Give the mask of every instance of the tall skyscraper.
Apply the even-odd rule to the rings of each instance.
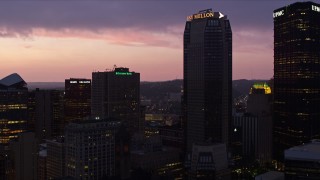
[[[89,79],[79,79],[71,78],[65,80],[65,104],[64,108],[65,123],[69,123],[76,120],[80,120],[91,115],[91,80]]]
[[[15,178],[13,179],[18,180],[24,180],[37,179],[37,164],[38,148],[37,139],[35,138],[35,134],[32,132],[22,132],[24,133],[20,133],[16,139],[10,142],[10,145],[11,153],[13,157],[13,166]]]
[[[131,132],[142,131],[143,127],[143,123],[140,118],[140,73],[130,72],[128,68],[116,68],[112,71],[100,72],[92,72],[92,108],[91,110],[92,116],[103,118],[113,117],[122,120],[123,124],[129,128]]]
[[[271,88],[265,83],[254,83],[250,91],[247,103],[247,112],[243,115],[236,115],[233,117],[232,126],[233,126],[230,135],[232,154],[233,158],[236,163],[241,165],[248,164],[259,161],[260,165],[263,165],[271,162],[272,158],[272,105],[272,99]]]
[[[191,152],[193,143],[208,141],[224,143],[228,143],[228,125],[231,120],[232,98],[232,33],[229,21],[221,12],[214,12],[209,8],[187,17],[184,34],[184,106],[187,125],[186,133],[187,137],[187,150]]]
[[[302,144],[313,138],[319,138],[320,132],[320,5],[312,2],[299,2],[274,10],[273,16],[274,18],[274,119],[274,147],[277,158],[283,158],[283,151],[291,147]]]
[[[55,90],[41,90],[37,89],[35,92],[35,134],[37,139],[38,137],[39,142],[46,140],[44,139],[49,139],[55,136],[58,136],[63,135],[64,124],[63,119],[63,91]]]
[[[0,144],[8,144],[9,141],[18,137],[18,134],[26,130],[27,128],[28,111],[27,107],[28,101],[28,91],[26,82],[21,78],[18,74],[14,73],[0,80]]]

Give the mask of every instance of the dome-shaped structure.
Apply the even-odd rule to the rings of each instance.
[[[18,89],[25,88],[26,88],[27,83],[23,80],[19,74],[15,73],[12,74],[7,76],[0,80],[0,87],[6,88],[10,87],[15,88],[20,88]]]

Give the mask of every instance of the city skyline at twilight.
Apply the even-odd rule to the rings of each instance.
[[[91,78],[92,71],[103,71],[107,69],[112,69],[114,65],[128,67],[133,71],[140,72],[142,81],[159,81],[177,79],[181,79],[183,71],[183,51],[182,47],[184,24],[188,15],[200,10],[211,8],[215,11],[219,11],[227,15],[233,25],[233,79],[270,79],[273,75],[273,24],[272,11],[278,7],[288,5],[291,1],[262,1],[258,2],[250,1],[217,1],[213,2],[203,1],[183,1],[179,0],[173,1],[127,1],[94,2],[72,1],[45,2],[33,1],[3,2],[0,8],[0,57],[1,69],[0,74],[1,78],[15,72],[20,74],[27,82],[61,82],[70,77]]]

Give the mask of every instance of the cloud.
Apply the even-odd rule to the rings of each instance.
[[[68,31],[79,31],[100,34],[107,29],[119,30],[123,30],[131,29],[136,30],[136,33],[149,31],[155,34],[162,34],[181,35],[187,14],[188,15],[195,13],[199,10],[215,7],[214,11],[221,11],[228,16],[231,22],[232,26],[247,27],[264,27],[272,28],[272,10],[277,7],[281,7],[286,1],[279,2],[259,1],[261,2],[249,1],[217,1],[211,2],[203,0],[191,1],[139,1],[135,0],[129,1],[115,1],[19,1],[5,1],[1,3],[0,10],[0,28],[8,30],[6,32],[2,32],[1,37],[26,37],[33,35],[34,29],[44,29],[48,31],[55,31],[70,34]],[[181,31],[176,28],[171,27],[181,27]]]

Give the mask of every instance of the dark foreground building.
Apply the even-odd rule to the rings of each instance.
[[[226,16],[219,12],[213,12],[210,8],[187,17],[184,33],[184,88],[183,105],[187,126],[186,130],[187,146],[187,151],[191,152],[193,143],[209,141],[221,143],[228,143],[228,125],[231,120],[232,76],[232,33],[230,23]]]
[[[277,9],[273,12],[274,22],[274,119],[274,147],[276,158],[283,159],[283,153],[285,149],[302,144],[313,138],[319,138],[320,130],[320,5],[312,2],[299,2]]]
[[[121,125],[121,121],[114,119],[87,119],[89,120],[75,122],[68,124],[65,129],[65,139],[64,143],[65,151],[65,176],[69,176],[78,179],[106,179],[110,178],[119,179],[126,179],[130,177],[129,151],[129,144],[128,133],[125,128]],[[59,174],[64,173],[60,170],[61,166],[60,162],[64,159],[60,158],[59,163],[54,163],[50,164],[53,170],[59,169]],[[61,150],[60,146],[57,153],[61,154]],[[59,175],[55,172],[54,176]]]
[[[303,144],[303,145],[296,146],[289,149],[285,150],[284,154],[285,160],[285,179],[288,180],[314,180],[319,179],[320,175],[320,170],[319,172],[320,164],[320,144],[319,140],[312,140],[311,142]]]
[[[32,93],[35,93],[35,133],[36,137],[39,141],[40,142],[44,142],[45,139],[50,139],[53,137],[59,136],[63,135],[64,122],[63,121],[63,91],[57,90],[43,90],[35,89],[37,90]]]

